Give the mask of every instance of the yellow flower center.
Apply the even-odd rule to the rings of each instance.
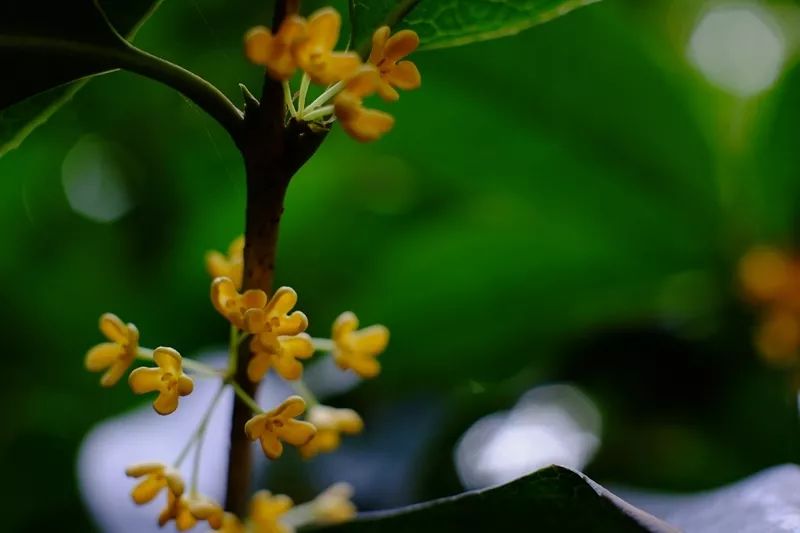
[[[171,373],[165,372],[160,379],[164,383],[167,390],[170,391],[177,387],[178,381],[177,377]]]

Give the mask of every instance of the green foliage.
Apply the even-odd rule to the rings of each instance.
[[[4,72],[13,82],[0,84],[0,155],[18,146],[33,129],[44,122],[80,89],[83,83],[57,88],[70,82],[112,70],[118,66],[112,58],[95,55],[89,57],[80,49],[97,47],[102,50],[126,50],[118,32],[132,37],[140,26],[156,8],[161,0],[136,0],[109,3],[105,15],[93,0],[31,2],[24,0],[10,0],[0,5],[0,63]],[[76,53],[68,53],[70,48]],[[50,90],[47,94],[37,94]]]
[[[565,14],[577,8],[593,3],[599,0],[502,0],[350,0],[352,32],[352,41],[358,50],[367,45],[372,33],[377,27],[387,24],[397,29],[408,28],[418,32],[421,40],[421,49],[444,48],[512,35]]]
[[[350,523],[305,530],[329,533],[401,533],[409,531],[526,531],[530,529],[543,533],[598,532],[630,532],[675,533],[682,531],[709,533],[720,531],[765,531],[784,530],[778,523],[793,516],[800,482],[800,469],[795,464],[774,467],[732,484],[696,495],[681,495],[623,490],[619,493],[624,500],[583,475],[559,466],[549,467],[501,486],[462,494],[390,511],[369,513]]]
[[[463,531],[528,531],[571,533],[591,531],[598,533],[678,533],[675,528],[623,502],[583,475],[562,467],[552,466],[501,486],[425,503],[394,511],[372,513],[352,522],[339,525],[312,529],[327,533],[402,533],[412,531],[458,532]]]

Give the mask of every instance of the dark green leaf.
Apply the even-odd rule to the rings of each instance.
[[[0,86],[0,155],[18,146],[31,131],[44,122],[79,90],[82,84],[59,87],[75,80],[113,70],[116,66],[113,62],[83,59],[77,56],[64,60],[42,50],[39,46],[58,41],[65,47],[74,44],[118,48],[124,44],[91,0],[29,2],[25,0],[11,0],[0,5],[0,64],[7,78],[15,81]],[[129,0],[124,2],[108,0],[101,4],[113,26],[122,33],[131,37],[162,0]]]
[[[487,531],[588,532],[677,532],[675,528],[626,503],[581,474],[562,467],[551,466],[502,486],[462,494],[387,512],[368,513],[353,522],[319,529],[319,531],[349,533],[429,531],[446,532]]]
[[[599,0],[380,0],[350,0],[352,32],[352,41],[360,51],[368,45],[369,37],[376,28],[385,24],[399,28],[409,28],[415,30],[420,36],[423,49],[451,47],[512,35],[565,14],[579,7],[593,3]]]

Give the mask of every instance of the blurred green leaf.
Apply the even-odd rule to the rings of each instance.
[[[76,2],[12,0],[0,6],[0,65],[14,83],[0,85],[0,156],[19,145],[34,129],[46,121],[84,85],[85,81],[68,86],[59,87],[75,80],[113,70],[116,66],[110,62],[86,60],[77,56],[53,59],[43,46],[49,43],[65,47],[74,44],[115,48],[122,44],[122,39],[109,24],[109,20],[118,31],[132,37],[163,0],[134,0],[123,2],[109,2],[103,5],[108,22],[92,0],[80,0]]]
[[[353,522],[319,529],[317,531],[351,533],[426,531],[508,531],[525,530],[571,532],[675,532],[677,529],[626,503],[581,474],[559,466],[551,466],[504,485],[420,504],[397,510],[367,514]]]
[[[385,24],[414,30],[420,35],[422,49],[445,48],[512,35],[565,14],[577,8],[600,0],[508,0],[502,1],[480,0],[350,0],[352,32],[352,42],[359,48],[368,45],[369,37],[375,29]]]

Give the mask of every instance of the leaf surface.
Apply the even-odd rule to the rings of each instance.
[[[511,35],[566,14],[575,9],[593,3],[599,0],[381,0],[351,0],[352,41],[362,52],[369,42],[369,37],[376,28],[386,24],[398,29],[407,28],[417,32],[421,40],[421,49],[452,47]]]

